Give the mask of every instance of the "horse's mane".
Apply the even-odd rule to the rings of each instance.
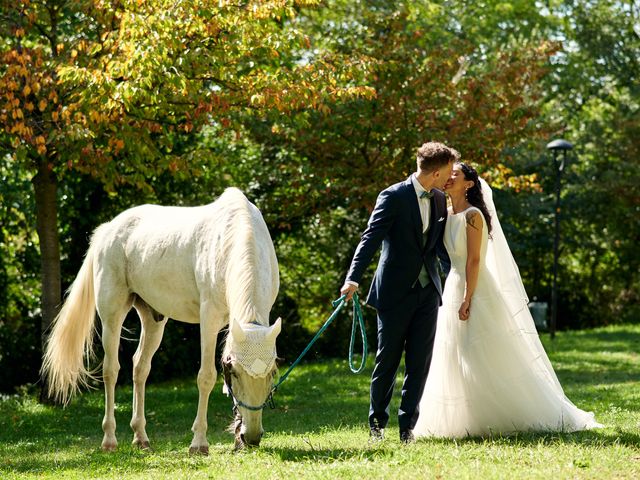
[[[242,192],[235,188],[228,188],[217,201],[224,202],[226,224],[223,232],[221,252],[225,259],[226,268],[225,273],[226,298],[230,316],[230,321],[237,321],[244,323],[255,321],[262,323],[265,319],[260,318],[253,299],[256,293],[256,276],[257,264],[255,230],[249,202]]]

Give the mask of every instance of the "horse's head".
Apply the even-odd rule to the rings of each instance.
[[[226,353],[223,359],[223,368],[226,391],[232,396],[236,410],[236,419],[233,425],[235,436],[235,445],[238,449],[245,444],[258,447],[263,433],[262,424],[262,411],[271,393],[275,376],[277,372],[276,357],[276,339],[281,329],[281,322],[279,318],[272,327],[255,324],[247,324],[243,326],[236,321],[232,321],[230,327],[230,333],[227,343]]]

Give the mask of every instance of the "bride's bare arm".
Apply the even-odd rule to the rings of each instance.
[[[466,213],[467,246],[466,275],[464,300],[458,312],[460,320],[467,320],[469,317],[472,297],[476,288],[478,279],[480,262],[480,254],[483,224],[481,214],[476,210],[472,210]]]

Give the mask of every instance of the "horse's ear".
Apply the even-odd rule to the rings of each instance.
[[[238,322],[234,320],[231,321],[231,334],[235,342],[241,342],[245,341],[246,337],[246,336],[242,328]]]
[[[281,331],[281,318],[278,318],[275,322],[270,328],[271,330],[269,334],[269,338],[275,339]]]

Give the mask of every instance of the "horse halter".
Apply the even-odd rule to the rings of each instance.
[[[257,406],[249,405],[237,398],[233,391],[232,387],[231,362],[223,361],[222,363],[224,383],[227,393],[232,399],[234,403],[234,408],[233,406],[234,413],[238,413],[238,407],[241,407],[251,411],[262,411],[268,405],[271,409],[275,409],[275,403],[273,399],[273,394],[276,389],[272,387],[265,401],[261,405]]]

